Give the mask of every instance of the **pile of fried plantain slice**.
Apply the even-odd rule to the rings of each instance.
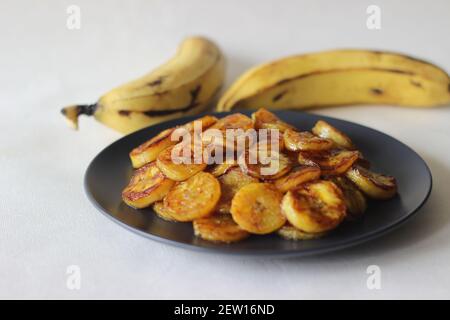
[[[194,135],[194,121],[176,128],[167,129],[131,151],[130,158],[135,170],[129,184],[122,192],[123,201],[133,208],[153,207],[155,214],[168,221],[179,222],[192,222],[195,234],[205,240],[228,243],[243,240],[251,234],[267,234],[276,232],[284,238],[292,240],[307,240],[322,237],[346,220],[355,220],[364,213],[367,206],[366,197],[377,199],[389,199],[397,194],[397,185],[394,177],[371,172],[369,163],[346,134],[322,120],[318,121],[311,131],[302,131],[287,123],[265,109],[258,109],[250,118],[240,113],[231,114],[220,119],[212,116],[205,116],[195,121],[201,122],[202,138],[215,130],[223,133],[227,130],[237,130],[242,133],[252,129],[258,133],[265,129],[271,133],[276,132],[277,149],[269,147],[269,139],[258,138],[242,149],[233,150],[234,160],[211,164],[205,156],[201,162],[195,160],[192,152],[190,162],[173,161],[174,150],[182,143],[180,139],[172,139],[175,129],[182,128],[190,135]],[[249,161],[250,150],[256,146],[256,151],[263,149],[270,154],[270,159],[277,159],[276,170],[263,175],[267,163]],[[235,147],[235,142],[231,143],[225,139],[200,144],[201,151],[209,148],[211,143],[218,145],[226,152],[227,148]]]

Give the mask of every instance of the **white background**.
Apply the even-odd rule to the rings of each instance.
[[[413,221],[386,237],[348,250],[320,256],[298,259],[258,259],[191,252],[150,241],[125,230],[98,213],[87,200],[83,190],[83,176],[88,163],[103,148],[121,136],[89,118],[82,118],[80,132],[69,130],[59,112],[60,107],[73,103],[94,102],[98,96],[114,86],[147,72],[171,56],[184,36],[202,34],[211,37],[222,47],[228,59],[227,85],[249,66],[287,55],[333,48],[370,48],[396,50],[430,60],[450,71],[450,1],[260,1],[105,1],[33,1],[1,0],[0,5],[0,108],[0,298],[207,298],[294,298],[450,298],[450,199],[448,187],[450,175],[450,107],[417,110],[383,106],[360,106],[318,110],[314,112],[357,122],[384,131],[411,146],[428,162],[434,177],[434,189],[429,201]],[[366,7],[371,4],[380,5],[382,12],[382,29],[377,31],[366,29]],[[74,264],[81,267],[81,290],[69,291],[66,286],[66,267]],[[75,3],[81,7],[81,30],[66,29],[66,7]],[[368,290],[366,268],[372,264],[379,265],[382,271],[382,290]]]

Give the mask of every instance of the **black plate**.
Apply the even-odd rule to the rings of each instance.
[[[164,129],[193,120],[199,116],[173,120],[143,129],[122,138],[104,149],[90,164],[85,175],[85,187],[88,197],[97,208],[109,218],[137,234],[165,243],[185,248],[235,254],[258,255],[294,255],[298,256],[321,253],[336,250],[355,245],[382,235],[409,219],[426,201],[431,191],[432,181],[430,170],[418,154],[399,141],[381,132],[354,123],[318,115],[291,111],[275,112],[281,119],[300,128],[310,130],[317,120],[323,119],[349,135],[362,152],[372,163],[375,170],[395,176],[399,185],[399,195],[388,201],[370,201],[366,214],[361,220],[351,223],[344,223],[325,238],[306,241],[287,241],[275,235],[253,236],[244,241],[232,244],[219,244],[205,241],[194,236],[191,223],[179,223],[167,222],[154,215],[151,209],[134,210],[121,202],[121,191],[128,183],[132,170],[128,154],[130,150],[158,133]],[[217,113],[215,116],[222,117],[230,113]],[[241,112],[250,115],[250,111]]]

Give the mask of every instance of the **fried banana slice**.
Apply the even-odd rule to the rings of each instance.
[[[330,150],[332,151],[312,152],[307,152],[303,151],[299,152],[298,159],[299,164],[317,164],[320,168],[322,172],[322,175],[339,175],[345,173],[358,159],[360,154],[358,151],[338,150]]]
[[[171,140],[171,135],[176,128],[171,128],[163,131],[154,137],[142,144],[132,150],[129,155],[134,168],[138,168],[146,164],[155,160],[160,152],[178,142]]]
[[[238,136],[242,136],[242,139],[249,141],[247,136],[248,130],[253,129],[253,121],[248,117],[240,113],[232,114],[218,120],[215,124],[205,131],[202,137],[202,143],[210,149],[223,148],[224,157],[228,149],[229,150],[236,150],[238,146]],[[256,132],[252,132],[255,136],[253,140],[257,139]],[[220,136],[215,136],[218,129]],[[230,130],[228,134],[226,130]],[[229,133],[232,136],[228,136]]]
[[[284,176],[275,180],[274,183],[278,190],[284,193],[290,190],[294,189],[298,187],[302,184],[309,181],[315,180],[320,178],[321,172],[320,168],[317,166],[300,166],[295,168],[290,172]]]
[[[216,210],[222,213],[230,213],[231,206],[231,202],[235,194],[244,186],[251,183],[257,182],[259,180],[246,174],[238,167],[235,167],[230,169],[224,174],[218,178],[221,188],[221,197],[217,206]]]
[[[337,146],[348,150],[352,150],[356,149],[354,144],[348,136],[336,128],[332,126],[323,120],[318,120],[312,130],[312,132],[316,135],[322,138],[328,139],[334,142]]]
[[[221,191],[219,181],[212,175],[205,172],[200,172],[185,181],[176,184],[164,198],[164,206],[169,210],[171,217],[177,221],[193,221],[193,220],[206,217],[212,214],[221,196]]]
[[[314,135],[311,133],[306,131],[304,132],[300,132],[293,130],[287,129],[283,135],[284,140],[284,144],[287,149],[291,151],[319,151],[328,150],[333,147],[333,143],[331,140],[322,138]]]
[[[307,233],[321,233],[336,228],[346,216],[346,208],[342,192],[333,182],[322,180],[305,184],[303,188],[287,192],[283,198],[281,207],[284,214],[291,225]]]
[[[260,234],[268,234],[280,228],[285,224],[286,220],[285,216],[281,212],[280,204],[282,199],[282,193],[276,189],[273,185],[266,183],[251,183],[241,188],[232,199],[231,212],[233,219],[241,228],[251,233]]]
[[[289,172],[292,168],[293,164],[290,158],[281,152],[264,150],[258,149],[253,151],[247,150],[242,153],[238,160],[238,162],[244,172],[256,178],[266,180],[272,180],[280,178]]]
[[[342,176],[337,176],[330,179],[340,188],[343,193],[344,199],[346,206],[347,210],[347,214],[346,218],[349,220],[354,220],[361,216],[365,212],[367,208],[367,202],[365,197],[363,193],[350,181],[346,178]]]
[[[278,129],[282,134],[285,130],[289,129],[291,130],[295,130],[295,127],[279,119],[276,115],[269,111],[263,108],[259,108],[256,112],[252,113],[251,117],[253,121],[255,129]]]
[[[200,118],[192,121],[185,124],[181,126],[187,130],[191,133],[194,131],[195,127],[196,124],[200,122],[201,124],[201,130],[204,131],[216,123],[218,120],[216,117],[208,115],[207,115]]]
[[[158,201],[153,204],[153,209],[157,216],[163,219],[164,220],[172,222],[176,222],[176,221],[172,216],[170,212],[166,206],[165,208],[163,201]]]
[[[258,131],[258,139],[257,143],[260,148],[264,146],[266,150],[271,150],[273,149],[279,152],[286,150],[283,135],[281,132],[278,132],[278,137],[275,136],[275,132],[271,129],[264,134],[263,135],[261,131]]]
[[[192,146],[190,154],[190,158],[188,159],[183,158],[182,154],[175,152],[177,156],[177,161],[187,160],[191,163],[176,163],[172,155],[174,148],[179,147],[181,145],[176,145],[163,150],[158,156],[156,161],[157,167],[161,170],[163,174],[172,180],[177,181],[183,181],[191,177],[197,173],[204,170],[208,164],[201,159],[202,163],[195,163],[194,154],[194,149]]]
[[[364,168],[360,166],[355,166],[346,172],[346,177],[350,180],[362,191],[368,196],[375,199],[388,199],[394,197],[397,192],[397,185],[395,177],[375,173]]]
[[[250,235],[247,231],[243,230],[239,225],[235,223],[231,216],[227,214],[218,214],[210,217],[198,219],[193,221],[193,226],[195,235],[203,239],[210,241],[217,242],[221,242],[228,243],[240,241],[246,238]]]
[[[174,182],[163,175],[154,162],[152,162],[138,169],[134,172],[128,185],[122,192],[122,198],[125,203],[134,208],[144,208],[159,200],[163,199],[166,194],[167,194],[174,184]]]
[[[285,239],[290,240],[308,240],[317,239],[322,237],[326,235],[328,232],[313,233],[308,233],[301,230],[289,224],[286,224],[276,232]]]
[[[207,115],[201,118],[188,123],[180,127],[171,128],[164,130],[154,137],[135,148],[129,154],[132,164],[133,168],[138,168],[146,164],[155,160],[160,152],[167,148],[176,144],[179,142],[179,139],[172,140],[171,137],[172,133],[178,128],[184,128],[190,132],[190,133],[194,132],[194,123],[201,123],[201,130],[205,130],[212,125],[217,122],[217,118],[212,116]]]
[[[218,120],[215,124],[210,127],[210,129],[217,129],[223,131],[227,129],[243,129],[244,131],[249,129],[253,129],[253,121],[247,116],[243,114],[239,113],[234,113]]]
[[[236,161],[231,162],[233,163],[227,163],[225,162],[220,164],[216,164],[214,165],[210,168],[208,170],[213,176],[218,177],[226,173],[232,168],[237,166],[238,165]]]

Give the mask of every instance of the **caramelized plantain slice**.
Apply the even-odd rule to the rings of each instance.
[[[133,174],[129,183],[122,192],[122,198],[125,203],[134,208],[143,208],[148,206],[155,202],[160,200],[169,192],[170,188],[174,185],[174,181],[167,178],[158,168],[154,162],[152,162],[136,170]]]
[[[173,160],[172,156],[172,152],[176,147],[182,145],[175,145],[164,150],[159,154],[156,161],[158,168],[162,171],[164,175],[171,179],[175,181],[183,181],[191,177],[197,173],[205,169],[207,165],[201,158],[202,163],[195,163],[194,158],[194,151],[191,147],[191,154],[189,159],[190,163],[177,163]],[[182,155],[177,152],[174,152],[180,156],[179,160],[183,158]]]
[[[153,209],[157,216],[167,221],[176,222],[176,221],[171,214],[170,210],[166,207],[164,206],[164,202],[162,201],[158,201],[153,204]]]
[[[299,164],[315,164],[319,166],[322,172],[322,175],[339,175],[345,173],[358,159],[360,154],[358,151],[338,150],[328,150],[330,151],[314,152],[309,152],[303,151],[299,152],[298,159]]]
[[[196,123],[201,122],[201,130],[204,131],[216,123],[217,123],[218,119],[216,117],[208,115],[206,115],[201,118],[194,120],[185,124],[181,126],[190,132],[194,132],[195,126]]]
[[[290,224],[299,229],[309,233],[321,233],[336,228],[346,216],[346,208],[342,192],[333,182],[322,180],[315,182],[307,183],[302,188],[287,192],[283,198],[281,207],[283,212]]]
[[[320,178],[321,172],[320,168],[317,166],[297,166],[293,170],[283,177],[279,178],[274,181],[275,185],[280,191],[284,193],[290,190],[297,188],[302,184],[309,181],[315,180]]]
[[[266,180],[272,180],[277,179],[287,174],[292,168],[293,164],[290,158],[282,152],[263,150],[256,148],[253,152],[248,149],[239,156],[238,162],[244,172],[256,178]]]
[[[178,142],[171,140],[171,135],[176,128],[171,128],[163,131],[154,137],[137,147],[132,150],[129,155],[134,168],[138,168],[146,164],[155,160],[160,152]]]
[[[394,197],[397,192],[397,185],[396,181],[394,177],[375,173],[364,168],[360,166],[354,166],[346,172],[346,177],[350,180],[362,191],[368,196],[375,199],[388,199]]]
[[[276,129],[283,133],[286,129],[295,130],[295,127],[294,127],[279,119],[276,115],[269,111],[263,108],[259,108],[256,112],[252,113],[251,117],[253,121],[255,129]]]
[[[279,152],[286,150],[282,132],[278,132],[278,137],[276,137],[274,132],[272,129],[261,135],[261,131],[258,131],[258,141],[257,141],[260,148],[263,147],[267,150],[271,150],[273,149]],[[286,151],[289,152],[289,150]]]
[[[228,243],[240,241],[248,237],[250,234],[237,225],[229,214],[218,214],[210,217],[198,219],[193,221],[193,226],[195,235],[206,240],[216,242],[221,242]]]
[[[288,223],[281,228],[277,231],[278,234],[285,239],[290,240],[308,240],[317,239],[322,237],[326,235],[328,232],[313,233],[308,233],[296,228]]]
[[[232,168],[238,166],[237,162],[235,161],[231,162],[233,163],[226,163],[226,162],[219,164],[212,165],[208,170],[213,176],[218,177],[226,173]]]
[[[227,129],[243,129],[244,131],[249,129],[253,129],[253,121],[247,116],[243,114],[239,113],[235,113],[224,117],[224,118],[219,119],[215,124],[210,127],[210,129],[217,129],[223,131]]]
[[[260,234],[268,234],[280,228],[285,224],[286,220],[285,216],[281,212],[280,204],[282,199],[282,193],[276,189],[273,185],[266,183],[251,183],[241,188],[232,199],[231,212],[233,219],[241,228],[251,233]]]
[[[171,217],[177,221],[191,221],[208,216],[212,214],[221,196],[221,191],[219,181],[212,175],[205,172],[199,172],[185,181],[177,183],[164,198],[164,206],[169,210]]]
[[[230,169],[224,174],[218,178],[219,182],[221,186],[221,197],[217,206],[216,210],[222,213],[230,213],[231,202],[235,194],[244,186],[251,183],[257,182],[259,180],[246,174],[238,167],[235,167]]]
[[[284,140],[284,144],[287,149],[291,151],[319,151],[328,150],[333,147],[333,143],[331,140],[318,137],[307,131],[303,132],[299,132],[294,130],[287,129],[283,135]]]
[[[367,208],[367,202],[365,197],[363,193],[350,181],[346,177],[342,176],[337,176],[330,179],[340,188],[343,193],[344,199],[346,206],[347,210],[347,214],[346,218],[349,220],[354,220],[361,216],[365,212]]]
[[[238,145],[237,142],[238,136],[242,136],[247,142],[250,139],[246,136],[247,130],[253,129],[253,123],[250,118],[240,113],[236,113],[225,117],[218,120],[215,124],[205,131],[202,137],[202,141],[204,145],[211,149],[223,148],[224,158],[227,150],[236,150]],[[218,129],[220,136],[217,137],[215,133]],[[230,136],[227,135],[227,130],[230,130]]]
[[[312,130],[312,132],[316,135],[322,138],[328,139],[334,142],[336,146],[349,150],[353,150],[356,149],[354,144],[348,136],[336,128],[332,126],[323,120],[318,120]]]
[[[172,134],[178,127],[174,128],[170,128],[163,131],[154,137],[135,148],[129,154],[132,164],[134,168],[138,168],[146,164],[155,160],[160,152],[167,148],[176,144],[180,141],[178,140],[172,140],[171,137]],[[180,127],[184,128],[190,132],[194,132],[194,123],[197,122],[201,123],[201,129],[204,130],[212,125],[217,122],[217,118],[212,116],[207,115],[199,119],[192,121]]]

